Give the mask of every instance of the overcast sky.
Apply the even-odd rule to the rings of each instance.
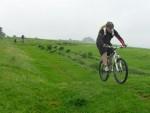
[[[19,35],[23,34],[30,37],[34,37],[54,39],[67,39],[71,38],[73,39],[80,40],[85,37],[89,36],[96,39],[100,27],[108,21],[113,21],[116,29],[125,40],[127,44],[131,46],[146,47],[150,47],[150,0],[0,0],[1,5],[0,8],[0,24],[3,28],[5,33],[9,35],[15,35],[13,34]],[[113,40],[113,42],[118,42],[117,40]]]

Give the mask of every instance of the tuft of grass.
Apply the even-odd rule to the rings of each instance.
[[[87,54],[89,58],[92,58],[93,56],[92,52],[88,52]]]
[[[74,106],[77,107],[82,107],[87,105],[88,101],[86,99],[82,98],[75,98],[71,100],[70,99],[69,103]]]
[[[47,45],[47,50],[51,51],[52,49],[52,45],[48,44],[50,45]]]
[[[42,45],[40,44],[39,43],[38,47],[43,50],[44,49],[46,48]]]
[[[56,49],[59,47],[57,46],[52,47]]]
[[[87,58],[88,57],[87,53],[82,53],[81,56],[83,58]]]
[[[80,59],[75,60],[80,64],[84,65],[86,63],[82,60]]]
[[[59,46],[59,51],[63,51],[64,49],[65,48],[61,46],[60,48]]]
[[[68,49],[67,48],[66,53],[70,53],[71,51],[72,50]]]

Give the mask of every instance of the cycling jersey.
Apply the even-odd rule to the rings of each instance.
[[[125,45],[124,40],[123,40],[115,29],[112,30],[112,33],[107,32],[107,30],[105,29],[101,29],[99,32],[96,43],[97,44],[97,48],[98,48],[101,55],[105,53],[106,51],[109,56],[113,51],[113,49],[109,48],[103,47],[104,44],[111,45],[113,45],[111,43],[111,39],[115,36],[121,43],[124,47]]]
[[[114,36],[120,41],[122,45],[125,45],[124,40],[123,40],[115,29],[111,32],[113,33],[106,32],[108,31],[104,29],[101,29],[99,32],[96,43],[98,44],[96,45],[103,46],[105,44],[111,45],[111,40]]]

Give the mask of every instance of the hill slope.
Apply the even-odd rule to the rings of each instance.
[[[131,48],[119,51],[124,57],[127,61],[130,67],[130,73],[129,78],[127,83],[123,85],[119,85],[111,78],[105,83],[100,81],[97,70],[89,66],[93,63],[97,63],[99,60],[84,58],[82,60],[79,55],[74,55],[83,52],[92,52],[93,56],[99,57],[95,46],[96,45],[88,44],[61,45],[60,43],[53,41],[32,40],[28,40],[24,44],[20,43],[14,44],[11,39],[0,40],[0,96],[0,113],[7,113],[11,112],[16,113],[132,113],[150,113],[150,72],[149,68],[150,64],[150,50],[143,49],[139,49]],[[55,53],[50,53],[45,49],[40,49],[38,46],[39,44],[44,45],[45,48],[47,44],[59,45],[71,50],[72,53]],[[78,62],[79,58],[81,60]],[[141,59],[144,57],[144,60]]]

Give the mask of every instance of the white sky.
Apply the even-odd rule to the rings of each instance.
[[[131,46],[146,47],[150,47],[150,33],[149,35],[150,29],[150,0],[0,0],[1,5],[0,8],[0,26],[4,27],[4,32],[9,35],[19,35],[23,34],[30,37],[34,37],[54,39],[67,39],[71,38],[73,39],[80,40],[85,37],[89,36],[96,39],[98,32],[100,27],[108,21],[113,21],[117,30],[120,34],[125,40],[127,44]],[[112,41],[116,43],[116,40]]]

